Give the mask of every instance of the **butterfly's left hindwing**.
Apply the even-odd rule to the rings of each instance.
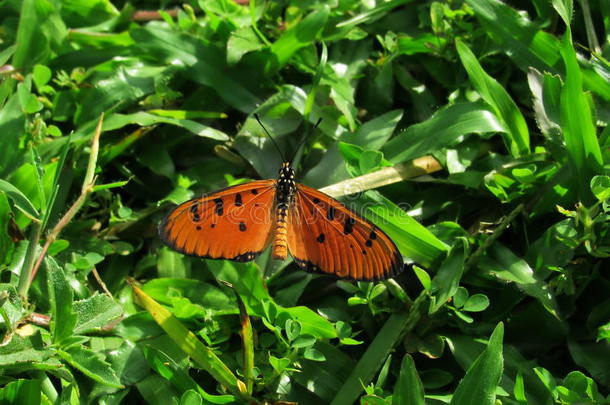
[[[163,241],[172,248],[182,253],[200,257],[241,261],[250,261],[259,255],[270,243],[273,235],[275,186],[275,180],[260,180],[234,186],[183,203],[170,212],[159,227],[159,233]]]
[[[341,278],[367,281],[382,280],[397,275],[403,268],[403,259],[393,241],[382,231],[373,224],[349,209],[338,201],[319,191],[298,183],[295,199],[288,218],[288,248],[296,263],[305,270],[329,273]]]

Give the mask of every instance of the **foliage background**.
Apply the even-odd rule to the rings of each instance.
[[[400,404],[495,404],[607,403],[610,399],[609,195],[610,3],[606,1],[539,0],[502,2],[498,0],[408,1],[208,1],[6,0],[0,2],[0,306],[3,338],[0,354],[2,403],[261,403],[266,402]],[[403,171],[419,158],[442,169],[409,181],[402,181],[346,199],[391,235],[407,260],[419,263],[394,280],[378,283],[344,282],[301,272],[291,262],[277,263],[264,256],[251,265],[187,258],[164,247],[156,235],[156,225],[172,204],[204,192],[251,179],[274,177],[282,160],[252,116],[257,111],[288,157],[304,146],[296,161],[300,180],[318,188],[393,166]],[[130,276],[142,282],[141,289],[126,283]]]

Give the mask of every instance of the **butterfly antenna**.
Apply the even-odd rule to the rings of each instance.
[[[263,129],[267,135],[271,140],[275,146],[280,155],[283,160],[283,162],[287,162],[282,152],[277,143],[263,124],[258,115],[258,114],[255,113],[254,115],[259,124]]]
[[[306,140],[308,139],[310,134],[318,127],[322,120],[321,116],[310,130],[306,133],[305,133],[301,139],[297,148],[296,148],[291,160],[291,161],[293,163],[293,167],[298,165],[296,161],[297,155],[300,157],[299,153]]]

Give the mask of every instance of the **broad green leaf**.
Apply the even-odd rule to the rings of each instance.
[[[337,140],[339,141],[362,147],[367,150],[378,150],[390,139],[403,115],[403,110],[393,110],[372,119],[364,123],[353,133],[345,133]],[[303,182],[311,186],[316,187],[324,186],[333,183],[349,178],[349,174],[345,169],[338,147],[338,142],[327,150],[318,164],[304,176]],[[320,124],[323,125],[324,121]]]
[[[537,278],[528,263],[524,260],[518,257],[511,251],[496,241],[488,250],[488,254],[480,261],[479,267],[483,270],[487,271],[504,281],[513,282],[525,293],[537,299],[553,316],[558,316],[557,308],[557,304],[554,296],[545,283]]]
[[[63,350],[59,348],[58,354],[61,358],[73,367],[77,369],[87,376],[95,381],[110,387],[119,388],[123,388],[115,372],[112,368],[110,364],[103,359],[102,355],[82,346],[72,346]]]
[[[506,3],[499,0],[466,0],[467,4],[472,8],[479,19],[483,24],[485,31],[493,34],[493,40],[501,45],[509,57],[525,72],[532,67],[540,71],[557,72],[556,65],[560,58],[559,53],[559,42],[556,37],[542,30],[540,26],[527,18],[526,14],[514,9]]]
[[[4,325],[5,330],[10,331],[15,327],[17,322],[22,320],[25,315],[23,303],[14,286],[9,284],[0,283],[0,307],[1,316],[0,323]]]
[[[84,26],[93,26],[104,22],[114,17],[118,17],[120,13],[119,12],[110,0],[89,0],[85,1],[73,0],[63,0],[61,9],[63,18],[70,27],[76,28]]]
[[[131,124],[137,124],[141,126],[149,126],[162,123],[173,125],[183,128],[194,134],[199,136],[222,141],[226,141],[230,138],[224,133],[211,127],[203,125],[197,122],[187,118],[183,118],[171,117],[163,114],[155,113],[154,111],[146,112],[141,111],[130,114],[124,114],[114,113],[105,118],[103,126],[104,131],[108,131],[118,129]]]
[[[496,390],[502,376],[503,368],[503,342],[504,328],[501,322],[495,328],[489,340],[487,347],[468,369],[464,378],[458,386],[450,402],[451,405],[469,405],[473,404],[488,405],[494,405],[496,397]]]
[[[510,96],[502,86],[493,78],[486,73],[470,49],[461,40],[456,40],[456,46],[462,63],[468,74],[473,87],[478,91],[481,96],[493,109],[496,115],[508,130],[503,133],[504,140],[507,147],[512,156],[517,157],[529,153],[529,132],[524,117]]]
[[[604,342],[596,343],[592,341],[577,341],[569,337],[568,342],[568,346],[571,357],[573,358],[576,364],[586,370],[589,375],[595,376],[596,380],[605,385],[610,384],[610,371],[606,360],[610,355],[610,345]]]
[[[610,176],[594,176],[591,181],[590,186],[593,193],[596,198],[600,201],[607,201],[610,197]]]
[[[16,41],[17,46],[12,61],[13,65],[21,69],[27,69],[37,63],[45,63],[47,59],[51,56],[51,48],[59,45],[67,34],[67,29],[58,12],[54,3],[48,0],[24,0],[21,4],[21,11],[20,15]]]
[[[314,336],[320,339],[326,339],[338,337],[336,331],[331,322],[322,317],[308,307],[301,306],[283,308],[285,307],[278,307],[278,311],[277,318],[279,323],[288,318],[299,322],[301,326],[301,334],[305,334]]]
[[[0,402],[4,404],[35,405],[39,405],[41,402],[41,396],[42,380],[33,380],[19,379],[10,382],[0,389]]]
[[[51,320],[50,325],[54,343],[60,343],[64,340],[72,336],[76,322],[77,317],[73,310],[73,291],[65,274],[65,270],[58,265],[54,258],[46,256],[44,260],[45,266],[47,272],[48,294],[51,307]]]
[[[553,376],[549,371],[542,367],[534,367],[534,371],[538,377],[551,394],[556,398],[558,393],[556,391],[557,387],[556,382]]]
[[[184,392],[180,399],[180,405],[200,405],[204,404],[203,398],[202,398],[200,394],[195,391],[191,390],[187,390],[189,391]]]
[[[206,308],[233,313],[237,313],[237,308],[236,304],[230,295],[224,290],[216,286],[209,283],[191,279],[177,278],[156,278],[149,281],[142,287],[143,291],[162,304],[171,305],[173,297],[183,297]]]
[[[53,351],[44,348],[39,333],[25,338],[18,335],[13,336],[8,343],[0,347],[0,367],[6,369],[12,366],[18,366],[23,363],[24,364],[30,365],[44,362],[53,355]]]
[[[165,245],[158,250],[157,259],[157,265],[159,276],[165,278],[187,278],[190,274],[191,262],[184,256],[170,249]]]
[[[263,45],[252,27],[244,27],[232,32],[227,42],[227,64],[230,66],[235,64],[240,61],[244,54],[261,49]]]
[[[326,361],[326,357],[318,350],[312,347],[309,347],[305,350],[303,355],[305,359],[318,362],[322,362]]]
[[[468,298],[462,309],[465,311],[472,312],[479,312],[484,311],[488,307],[490,303],[488,297],[483,294],[475,294]]]
[[[407,353],[403,358],[399,376],[395,386],[392,401],[392,405],[425,405],[424,389],[416,368],[412,357]]]
[[[0,193],[0,257],[7,258],[9,253],[15,244],[11,238],[11,233],[13,224],[12,219],[11,209],[8,198],[4,193]]]
[[[174,389],[169,381],[155,374],[153,374],[136,383],[135,386],[140,394],[148,404],[156,405],[160,405],[173,403],[179,397],[179,393]]]
[[[159,61],[172,64],[181,64],[187,68],[185,73],[191,80],[202,85],[212,87],[223,100],[235,108],[245,113],[251,113],[260,102],[259,98],[248,89],[241,81],[245,81],[243,68],[233,71],[226,65],[225,59],[214,47],[207,45],[195,37],[156,27],[149,26],[144,28],[138,28],[130,30],[130,36]],[[251,84],[254,77],[248,77]]]
[[[14,169],[13,166],[19,158],[23,158],[18,155],[21,151],[20,144],[20,139],[25,133],[25,127],[26,123],[25,116],[20,107],[19,98],[17,94],[13,94],[8,100],[0,109],[0,133],[5,134],[0,137],[0,148],[3,152],[0,156],[0,177],[6,178],[10,169]]]
[[[290,60],[294,53],[303,47],[310,45],[319,35],[322,31],[330,14],[330,9],[326,6],[322,6],[307,16],[301,21],[293,27],[286,31],[271,47],[271,51],[277,59],[278,67],[282,66]]]
[[[104,294],[96,294],[86,299],[74,302],[73,310],[76,315],[76,321],[74,329],[74,333],[80,334],[94,331],[98,331],[105,326],[107,326],[109,322],[118,317],[123,313],[121,306],[116,303],[112,298]]]
[[[401,132],[394,138],[385,144],[381,150],[386,158],[393,163],[399,163],[426,155],[461,142],[464,136],[473,133],[480,134],[492,132],[503,132],[507,131],[497,118],[482,102],[456,104],[441,108],[430,118],[424,122],[413,125]]]

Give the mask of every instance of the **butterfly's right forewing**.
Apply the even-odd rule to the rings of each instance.
[[[271,242],[275,220],[274,206],[275,188],[275,180],[259,180],[231,187],[187,201],[171,211],[161,224],[159,230],[160,235],[164,242],[172,248],[184,254],[207,258],[249,261],[258,256]]]

